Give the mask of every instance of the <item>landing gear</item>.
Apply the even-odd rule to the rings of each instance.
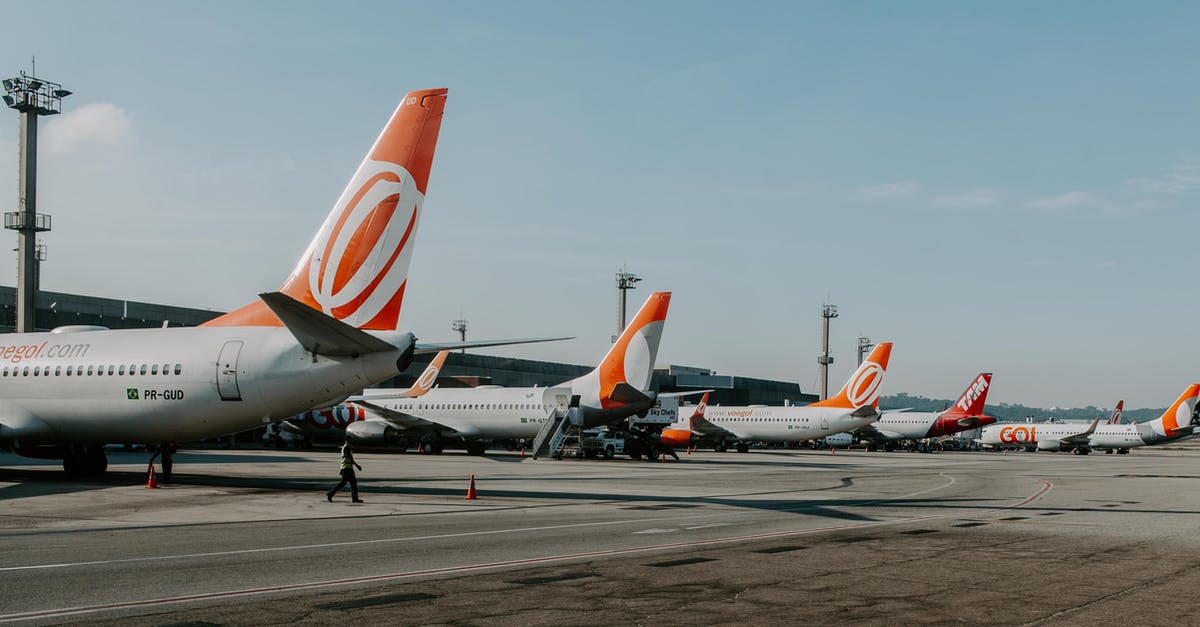
[[[71,446],[67,448],[63,460],[63,469],[68,475],[79,476],[96,476],[103,475],[107,469],[107,458],[102,445],[89,445],[85,446]]]
[[[487,443],[482,441],[471,441],[466,444],[466,450],[469,455],[476,456],[480,456],[484,455],[487,449]]]
[[[443,443],[439,440],[433,440],[424,443],[420,450],[423,454],[432,455],[440,455],[443,451]]]
[[[1073,453],[1077,455],[1086,455],[1090,453],[1090,449],[1082,447],[1073,449]]]
[[[716,443],[714,448],[715,452],[721,453],[726,452],[727,448],[727,444],[723,441]]]
[[[738,442],[736,445],[737,452],[742,453],[749,453],[749,444],[745,442]]]
[[[1117,454],[1127,454],[1131,451],[1130,450],[1129,448],[1121,448],[1117,449]]]

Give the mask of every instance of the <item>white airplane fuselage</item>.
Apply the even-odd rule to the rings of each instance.
[[[92,444],[115,442],[184,442],[239,432],[338,399],[398,373],[411,357],[414,339],[410,333],[374,332],[398,348],[356,357],[315,356],[303,348],[285,327],[217,327],[105,330],[65,333],[12,334],[0,340],[0,440],[27,447],[45,442]]]
[[[532,438],[536,436],[553,408],[561,404],[565,406],[570,401],[571,391],[570,387],[536,387],[528,388],[480,387],[476,388],[436,388],[417,398],[370,401],[387,409],[414,415],[454,430],[458,436],[470,439]]]
[[[815,439],[832,434],[860,428],[876,421],[877,415],[861,417],[852,416],[851,410],[832,407],[788,406],[784,407],[776,406],[753,407],[749,406],[716,406],[708,405],[704,414],[705,420],[730,432],[742,440],[761,441],[799,441]],[[685,423],[691,414],[683,415],[686,408],[680,408],[681,423]]]
[[[1044,449],[1061,439],[1081,433],[1088,428],[1088,423],[1070,422],[1042,423],[1011,423],[990,425],[984,428],[979,439],[980,443],[995,446],[1038,446]],[[1099,424],[1083,445],[1095,449],[1107,449],[1132,448],[1161,443],[1180,438],[1162,433],[1161,425],[1156,422],[1136,424]]]

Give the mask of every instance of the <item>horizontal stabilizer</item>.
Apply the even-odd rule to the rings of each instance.
[[[423,354],[437,352],[444,350],[453,350],[523,344],[568,340],[575,339],[574,335],[566,337],[555,337],[497,340],[489,340],[458,342],[430,343],[420,343],[416,344],[415,354]]]
[[[687,391],[681,392],[659,393],[657,394],[657,398],[672,398],[692,396],[700,394],[706,394],[715,391],[711,389],[705,389],[703,390]]]
[[[398,350],[392,344],[310,307],[280,292],[271,292],[258,295],[303,347],[312,353],[331,356],[353,356]]]
[[[615,385],[609,397],[614,401],[625,404],[643,402],[652,398],[626,382],[621,382]]]
[[[865,405],[850,413],[852,417],[860,418],[875,417],[879,415],[876,409],[870,405]]]

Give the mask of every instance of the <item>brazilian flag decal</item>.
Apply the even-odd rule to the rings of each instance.
[[[139,392],[137,388],[127,388],[127,398],[130,400],[139,400]]]

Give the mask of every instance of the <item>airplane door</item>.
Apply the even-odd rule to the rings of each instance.
[[[829,430],[829,418],[826,416],[822,416],[820,420],[820,428],[823,432]]]
[[[227,341],[221,350],[217,363],[217,385],[221,400],[226,401],[238,401],[242,400],[237,380],[237,371],[239,355],[243,345],[243,341]]]

